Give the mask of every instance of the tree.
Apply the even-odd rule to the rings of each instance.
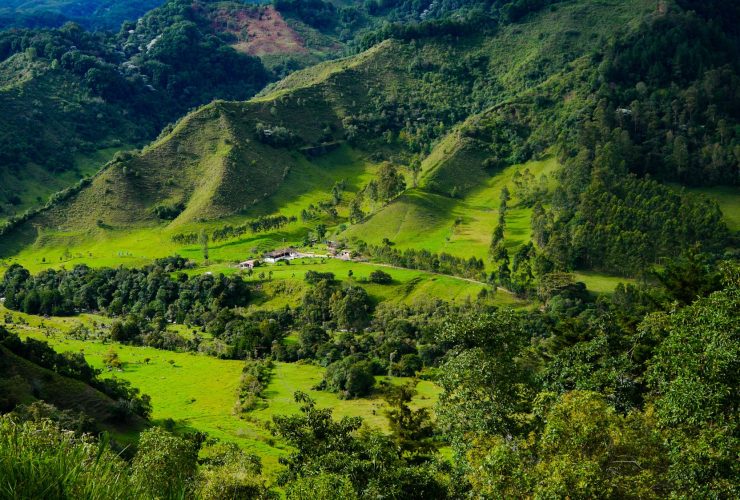
[[[432,421],[427,408],[412,410],[409,406],[416,391],[414,381],[401,386],[394,386],[386,383],[383,388],[383,396],[389,407],[385,412],[388,419],[392,437],[396,445],[404,455],[412,457],[416,460],[423,459],[429,459],[436,449],[432,440],[434,432]]]
[[[370,299],[366,291],[362,287],[356,286],[350,286],[345,289],[334,293],[330,300],[331,316],[336,323],[338,328],[347,330],[358,331],[368,324],[370,317]]]
[[[377,176],[377,188],[379,200],[386,201],[393,199],[406,189],[406,184],[402,174],[400,174],[395,166],[387,162],[380,166]]]
[[[362,201],[359,194],[353,198],[349,205],[349,217],[350,223],[356,224],[363,221],[365,217],[365,214],[362,210],[361,205]]]
[[[388,284],[392,283],[393,279],[391,275],[379,269],[376,269],[370,273],[369,277],[369,281],[378,284]]]
[[[410,164],[410,168],[412,173],[412,178],[413,186],[415,189],[418,185],[418,178],[421,171],[421,162],[419,158],[415,157]]]
[[[117,352],[111,347],[103,356],[102,360],[104,365],[109,369],[119,369],[122,367],[122,363]]]
[[[275,494],[266,486],[262,474],[262,466],[260,458],[256,455],[244,453],[235,443],[221,443],[214,446],[209,446],[208,453],[208,458],[203,459],[198,471],[197,491],[193,497],[205,500],[217,500],[227,498],[233,499],[242,498],[270,498]]]
[[[510,193],[507,186],[504,186],[500,193],[499,219],[499,225],[504,225],[505,221],[505,216],[508,209],[508,203],[510,199]]]
[[[727,265],[724,269],[725,289],[698,300],[692,305],[669,314],[657,313],[647,318],[640,328],[642,334],[664,339],[649,364],[647,378],[659,425],[666,437],[670,461],[669,478],[675,491],[693,497],[734,497],[738,492],[737,478],[740,474],[736,451],[740,448],[740,400],[737,396],[737,389],[740,385],[740,317],[738,313],[740,278],[740,271],[737,265]]]
[[[358,497],[373,498],[442,499],[450,497],[450,479],[444,471],[432,464],[417,464],[405,459],[390,438],[377,431],[367,430],[358,431],[363,421],[356,417],[345,417],[338,421],[334,420],[330,409],[318,409],[313,400],[303,393],[297,392],[294,399],[301,404],[301,413],[297,415],[273,417],[274,433],[287,441],[293,451],[281,461],[288,467],[278,480],[280,484],[286,485],[288,494],[303,499],[314,486],[319,499],[330,488],[335,488],[330,498],[354,498],[351,494],[338,494],[347,490],[348,482]]]
[[[302,305],[302,315],[304,320],[310,324],[320,325],[331,320],[332,316],[331,300],[336,289],[336,285],[333,282],[326,279],[322,279],[304,294]]]
[[[200,230],[199,237],[199,243],[201,247],[203,257],[206,262],[209,258],[209,237],[204,228]]]
[[[543,428],[529,439],[521,438],[512,439],[504,435],[492,437],[478,436],[467,456],[469,472],[467,476],[477,496],[492,498],[663,498],[667,492],[665,478],[666,461],[660,435],[650,417],[638,412],[620,416],[597,392],[575,391],[558,397],[550,393],[542,393],[538,398],[537,416],[544,422]]]
[[[437,341],[451,347],[446,361],[440,368],[438,382],[442,389],[437,413],[439,424],[445,432],[453,438],[458,447],[462,444],[464,436],[468,433],[500,434],[515,433],[522,424],[521,418],[527,411],[529,401],[526,395],[530,382],[527,372],[519,361],[520,350],[529,342],[522,332],[518,318],[512,311],[499,311],[493,314],[477,314],[467,318],[455,318],[447,321],[437,334]]]
[[[492,237],[491,242],[489,249],[489,253],[493,260],[501,260],[501,249],[506,247],[503,247],[504,235],[504,225],[500,223],[495,227]]]
[[[531,219],[532,236],[533,240],[539,248],[544,248],[549,239],[549,222],[547,214],[541,202],[537,201],[533,208]]]
[[[301,357],[308,358],[313,358],[318,350],[319,346],[330,340],[330,337],[325,330],[315,325],[305,325],[300,332],[298,338],[298,342],[300,347],[299,354]]]
[[[333,474],[322,473],[317,475],[298,478],[289,484],[286,493],[286,497],[290,500],[334,500],[340,498],[344,500],[354,500],[358,498],[351,481],[347,477]]]
[[[328,366],[324,376],[324,384],[329,391],[338,392],[342,398],[351,399],[366,396],[370,394],[375,384],[375,381],[372,364],[366,360],[360,359],[354,356],[349,356]]]

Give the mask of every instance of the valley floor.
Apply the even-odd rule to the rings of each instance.
[[[201,431],[214,438],[239,444],[242,448],[260,456],[268,473],[275,473],[279,467],[278,458],[286,452],[285,445],[273,437],[267,427],[273,416],[298,413],[299,405],[293,401],[294,391],[303,391],[315,399],[319,407],[332,408],[337,419],[346,416],[361,416],[366,425],[387,430],[387,421],[384,415],[386,404],[382,398],[377,397],[343,400],[333,393],[315,390],[315,386],[322,380],[324,368],[310,364],[276,362],[273,377],[265,392],[265,405],[241,418],[233,413],[233,409],[237,399],[237,391],[244,361],[225,360],[199,354],[166,351],[148,347],[132,346],[94,340],[78,340],[69,335],[70,330],[81,324],[88,326],[110,322],[108,318],[95,315],[84,315],[73,318],[42,318],[12,311],[0,306],[0,316],[10,320],[6,326],[21,336],[48,342],[57,352],[81,352],[94,368],[104,369],[102,358],[111,348],[116,351],[124,364],[121,370],[105,371],[103,376],[123,378],[152,398],[153,420],[159,424],[171,419],[177,428]],[[422,380],[417,383],[417,393],[412,404],[413,408],[433,407],[440,389],[431,382]],[[377,377],[398,385],[412,379],[398,377]],[[120,436],[120,440],[130,440],[134,436]]]

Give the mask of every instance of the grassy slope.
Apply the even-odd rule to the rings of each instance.
[[[435,252],[444,252],[465,257],[474,256],[478,257],[487,255],[493,230],[498,220],[498,210],[500,203],[500,193],[504,185],[513,190],[512,177],[515,172],[527,168],[538,178],[542,173],[551,178],[558,164],[553,157],[543,160],[509,167],[486,179],[477,187],[472,189],[461,199],[447,197],[418,189],[409,191],[361,224],[354,226],[347,231],[347,235],[378,245],[386,236],[400,248],[425,248]],[[531,209],[517,205],[515,196],[509,204],[511,208],[506,216],[507,227],[506,238],[507,246],[514,248],[529,241]]]
[[[76,411],[82,411],[95,420],[101,427],[123,441],[133,432],[137,432],[144,428],[145,422],[138,418],[128,423],[118,423],[112,420],[115,402],[103,393],[80,381],[61,376],[12,353],[4,347],[0,347],[0,379],[10,379],[11,387],[5,386],[11,398],[20,404],[29,404],[40,399],[54,405],[58,408]]]
[[[102,355],[113,347],[124,363],[123,371],[116,372],[115,376],[131,381],[132,385],[151,396],[155,420],[174,419],[179,426],[207,432],[213,437],[237,443],[244,448],[261,455],[268,471],[276,471],[278,457],[286,451],[284,445],[274,440],[265,426],[275,414],[297,413],[299,406],[292,401],[292,394],[298,390],[306,392],[316,399],[319,406],[334,408],[336,416],[362,416],[368,425],[387,430],[387,424],[383,414],[384,402],[376,397],[354,400],[341,400],[334,394],[311,389],[322,379],[323,368],[309,365],[277,363],[273,379],[266,392],[268,406],[248,414],[248,419],[240,419],[232,413],[243,362],[219,359],[190,353],[169,352],[145,347],[136,347],[93,341],[81,341],[66,337],[65,332],[80,322],[89,325],[111,321],[103,317],[87,315],[76,318],[41,318],[13,312],[14,321],[23,318],[27,325],[10,325],[21,335],[47,341],[58,351],[82,352],[92,365],[102,369]],[[435,403],[439,389],[431,383],[422,381],[418,387],[419,393],[413,402],[416,407],[430,407]],[[394,378],[392,383],[401,383],[408,379]],[[4,315],[9,312],[0,306],[0,312]]]

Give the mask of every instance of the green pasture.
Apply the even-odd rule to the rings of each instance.
[[[91,315],[69,318],[43,318],[10,311],[0,305],[0,315],[13,317],[13,323],[9,327],[20,335],[46,341],[58,352],[81,352],[93,366],[103,369],[102,356],[112,348],[117,352],[124,366],[121,371],[105,372],[104,376],[115,376],[129,381],[152,398],[153,412],[152,419],[159,422],[172,418],[179,428],[206,432],[214,438],[237,443],[243,448],[260,456],[268,472],[275,472],[279,466],[277,460],[285,451],[285,446],[272,436],[267,427],[273,415],[297,413],[300,407],[293,401],[294,391],[303,391],[315,398],[319,407],[332,408],[337,418],[345,416],[361,416],[367,425],[386,430],[388,425],[384,415],[385,402],[378,396],[353,400],[340,400],[336,394],[314,390],[322,378],[324,369],[315,365],[294,363],[276,363],[273,379],[265,392],[266,400],[264,407],[247,414],[245,419],[232,414],[244,361],[225,360],[193,353],[182,353],[94,340],[75,340],[67,334],[76,324],[90,325],[110,322],[107,318]],[[431,382],[420,381],[417,387],[418,393],[413,402],[414,407],[433,407],[440,389]],[[396,385],[412,379],[395,377],[389,380]]]
[[[461,199],[452,198],[418,189],[410,190],[360,224],[350,227],[345,234],[373,244],[380,244],[384,238],[388,238],[400,248],[423,248],[435,252],[444,252],[462,257],[483,257],[487,255],[493,231],[497,223],[501,190],[505,185],[514,194],[512,178],[515,172],[527,169],[537,178],[543,174],[551,178],[558,166],[557,159],[550,157],[544,160],[511,166],[488,178],[482,186],[471,190]],[[512,250],[529,241],[531,236],[530,223],[531,209],[518,204],[516,196],[512,196],[506,218],[506,244]]]

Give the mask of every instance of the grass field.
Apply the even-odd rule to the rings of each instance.
[[[573,273],[575,280],[585,283],[588,289],[589,290],[598,294],[611,293],[621,283],[625,284],[634,282],[636,280],[622,277],[615,277],[587,271],[579,271]]]
[[[298,413],[298,406],[293,400],[294,391],[300,390],[309,394],[316,400],[319,407],[332,408],[337,418],[345,416],[362,416],[367,425],[387,430],[387,423],[383,413],[385,402],[379,397],[350,400],[340,400],[336,394],[313,390],[314,386],[322,379],[324,368],[308,364],[277,363],[273,378],[266,391],[267,407],[251,412],[245,420],[232,414],[243,361],[223,360],[203,355],[165,351],[152,348],[72,339],[65,333],[79,323],[90,326],[111,321],[104,317],[88,315],[72,318],[43,318],[10,311],[0,306],[0,316],[11,315],[14,324],[8,326],[22,336],[47,341],[58,352],[82,352],[90,364],[103,369],[102,356],[112,348],[118,353],[123,364],[123,371],[104,374],[123,378],[152,398],[154,421],[173,419],[179,428],[188,428],[206,432],[213,437],[237,443],[243,448],[259,455],[263,460],[266,470],[271,473],[278,469],[278,457],[285,452],[285,446],[271,435],[267,427],[273,415]],[[420,381],[417,387],[418,393],[413,402],[413,407],[433,407],[440,389],[430,382]],[[392,378],[391,383],[403,383],[410,379]]]
[[[307,258],[294,260],[289,266],[284,263],[256,268],[255,273],[251,278],[244,276],[248,280],[262,282],[263,293],[258,295],[255,307],[274,309],[289,305],[293,307],[299,303],[305,290],[304,275],[309,270],[334,273],[336,278],[348,284],[357,284],[363,287],[376,302],[387,301],[409,303],[427,298],[437,298],[449,301],[475,300],[481,290],[488,287],[480,283],[456,277],[430,273],[423,271],[394,268],[375,263],[361,262],[348,262],[335,259]],[[527,304],[504,292],[498,292],[492,299],[497,305],[519,307]],[[393,277],[393,282],[387,285],[374,284],[366,281],[372,271],[378,269],[385,271]],[[194,272],[222,272],[226,274],[237,272],[236,268],[216,264]],[[265,278],[269,279],[269,272],[272,272],[272,279],[267,281],[260,280],[259,273],[265,273]]]
[[[354,237],[378,245],[386,236],[400,248],[423,248],[436,252],[444,252],[463,257],[481,257],[487,255],[493,230],[497,222],[501,191],[504,186],[513,189],[512,178],[515,172],[528,169],[536,178],[543,174],[551,177],[558,165],[554,158],[508,167],[497,174],[489,177],[481,187],[472,189],[460,200],[417,189],[409,191],[361,224],[352,227],[346,231],[347,237]],[[530,240],[531,209],[517,205],[517,199],[512,197],[506,219],[506,245],[512,249]]]

